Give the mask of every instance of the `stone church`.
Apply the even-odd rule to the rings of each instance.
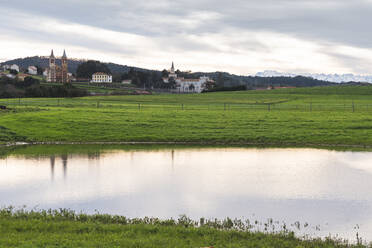
[[[52,49],[49,59],[49,66],[47,74],[47,81],[50,82],[69,83],[70,79],[68,73],[68,63],[66,54],[65,49],[61,60],[61,66],[57,65],[53,50]]]

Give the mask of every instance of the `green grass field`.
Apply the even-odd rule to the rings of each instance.
[[[268,231],[262,232],[252,231],[252,226],[239,220],[232,220],[216,221],[202,220],[195,222],[182,215],[178,220],[160,220],[155,218],[129,219],[122,216],[114,216],[97,214],[93,215],[77,214],[69,210],[45,211],[33,211],[29,212],[22,210],[18,211],[8,208],[0,210],[0,247],[23,247],[27,248],[40,247],[72,247],[98,247],[102,248],[121,247],[146,248],[157,247],[168,248],[197,247],[233,248],[250,248],[266,248],[271,247],[276,248],[293,247],[297,248],[314,247],[367,247],[360,244],[356,245],[350,245],[343,241],[328,239],[302,239],[296,238],[293,232],[283,230],[275,232]]]
[[[0,105],[6,105],[12,110],[0,111],[0,142],[4,143],[17,141],[36,142],[167,142],[191,142],[201,144],[253,144],[281,146],[289,145],[294,146],[372,146],[372,86],[344,86],[342,87],[328,87],[285,89],[266,91],[223,92],[203,94],[179,95],[162,94],[145,96],[107,96],[61,99],[40,98],[36,99],[1,99]]]

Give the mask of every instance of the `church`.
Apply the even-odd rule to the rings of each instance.
[[[198,79],[186,79],[183,77],[178,77],[174,65],[173,61],[172,64],[171,68],[169,72],[168,78],[163,78],[164,83],[168,83],[171,81],[169,80],[174,80],[176,84],[176,88],[175,92],[184,93],[201,93],[205,88],[206,90],[206,84],[209,82],[215,82],[208,77],[204,76],[203,76]]]
[[[57,65],[53,50],[52,49],[49,59],[49,67],[47,71],[47,82],[51,82],[68,83],[70,82],[70,78],[68,74],[68,62],[65,50],[61,59],[61,66]]]

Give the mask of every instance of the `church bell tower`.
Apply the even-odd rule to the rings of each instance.
[[[61,77],[62,83],[66,83],[69,82],[68,75],[68,65],[67,58],[65,50],[64,51],[63,55],[61,59],[62,63],[62,79]]]
[[[56,82],[56,58],[55,58],[53,50],[52,49],[51,54],[49,58],[49,66],[48,81],[51,82]]]

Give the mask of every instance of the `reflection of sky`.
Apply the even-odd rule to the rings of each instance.
[[[372,197],[370,193],[372,186],[372,153],[358,152],[340,152],[310,149],[191,149],[187,150],[175,150],[172,157],[172,150],[152,151],[116,151],[102,154],[99,159],[90,159],[86,156],[69,156],[65,168],[61,157],[55,157],[54,167],[51,158],[30,159],[11,157],[0,161],[0,205],[26,205],[30,207],[49,208],[70,208],[92,213],[96,208],[99,212],[121,214],[131,217],[153,216],[165,218],[186,214],[192,218],[206,217],[211,218],[240,217],[264,219],[270,218],[291,223],[300,221],[322,226],[322,234],[337,233],[349,238],[355,238],[353,227],[358,223],[361,227],[362,236],[372,240],[372,217],[369,213],[372,209]]]

